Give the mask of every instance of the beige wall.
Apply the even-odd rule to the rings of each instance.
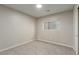
[[[0,50],[3,49],[8,48],[12,46],[13,46],[26,42],[34,39],[35,31],[35,19],[31,17],[18,12],[14,10],[12,10],[3,6],[0,5]]]
[[[65,11],[67,12],[57,13],[59,14],[54,14],[50,16],[44,17],[37,20],[37,39],[40,40],[49,42],[54,43],[61,44],[59,45],[64,45],[69,47],[73,47],[73,11]],[[43,26],[42,26],[44,22],[48,21],[52,21],[53,20],[58,20],[60,23],[60,29],[55,31],[51,31],[49,30],[50,31],[45,31],[43,30]]]

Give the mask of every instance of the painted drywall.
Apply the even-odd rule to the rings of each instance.
[[[7,48],[21,44],[21,43],[30,41],[34,39],[35,35],[35,19],[32,17],[26,15],[14,10],[8,8],[4,6],[0,5],[0,50],[4,49],[5,50]]]
[[[51,15],[46,17],[40,18],[37,20],[37,40],[40,40],[48,42],[55,43],[62,45],[69,46],[67,47],[72,47],[73,49],[73,11],[71,10],[72,11],[68,11],[56,14]],[[54,20],[61,22],[60,23],[60,25],[57,25],[61,28],[60,29],[55,31],[51,30],[44,30],[43,27],[43,23],[49,21],[53,21]]]
[[[73,38],[74,38],[73,41],[73,47],[77,55],[78,53],[78,8],[77,10],[78,6],[79,5],[74,5],[73,14],[73,33],[74,31]]]

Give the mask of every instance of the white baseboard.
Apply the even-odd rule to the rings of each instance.
[[[31,39],[30,40],[19,44],[8,47],[4,49],[1,49],[0,52],[2,52],[13,48],[23,45],[32,41],[33,41],[35,40]]]
[[[49,43],[59,45],[71,48],[73,49],[73,47],[62,43],[54,42],[43,40],[37,39],[37,40]]]
[[[77,52],[75,48],[72,49],[74,50],[76,55],[78,55],[78,50]]]

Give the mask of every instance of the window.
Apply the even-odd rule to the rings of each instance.
[[[58,29],[59,25],[59,22],[57,21],[47,21],[49,22],[44,22],[44,30],[54,30]]]

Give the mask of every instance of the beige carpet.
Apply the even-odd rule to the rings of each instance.
[[[73,50],[70,48],[68,48],[66,47],[53,44],[47,43],[40,41],[33,41],[27,44],[25,44],[21,46],[15,48],[2,52],[0,52],[0,55],[71,55],[75,54]]]

